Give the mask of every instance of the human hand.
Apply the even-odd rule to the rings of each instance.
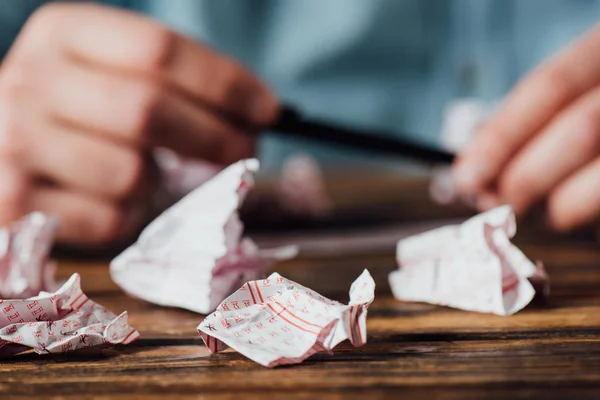
[[[277,116],[278,105],[274,96],[258,79],[235,62],[202,45],[170,31],[156,22],[134,13],[98,5],[57,3],[40,8],[27,22],[0,69],[0,225],[4,225],[30,211],[38,210],[59,216],[61,223],[57,239],[63,243],[77,245],[101,245],[116,241],[134,233],[142,222],[145,205],[157,181],[150,153],[155,146],[167,147],[183,155],[197,157],[225,165],[252,155],[254,150],[253,128],[267,125]]]
[[[504,203],[511,204],[518,216],[522,215],[540,202],[546,202],[549,222],[555,229],[565,231],[598,221],[600,214],[600,132],[600,26],[574,43],[527,75],[510,94],[500,109],[484,125],[472,143],[459,157],[453,168],[455,181],[463,195],[476,197],[478,206],[482,211]]]

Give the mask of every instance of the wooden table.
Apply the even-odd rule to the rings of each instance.
[[[117,313],[128,309],[131,324],[140,331],[142,338],[130,345],[91,356],[74,353],[56,356],[25,355],[0,362],[0,400],[14,397],[27,398],[163,399],[168,398],[211,399],[305,398],[340,399],[366,398],[489,399],[522,398],[600,398],[600,248],[595,239],[586,236],[559,238],[525,222],[516,241],[529,257],[544,260],[553,285],[547,304],[533,304],[514,316],[502,317],[466,312],[423,304],[400,303],[391,297],[387,281],[387,274],[395,268],[392,245],[369,248],[345,254],[310,253],[276,267],[278,272],[334,299],[346,301],[350,284],[365,267],[369,269],[377,284],[377,294],[368,316],[368,343],[362,348],[352,348],[347,342],[340,345],[333,356],[317,355],[299,365],[272,369],[265,368],[232,351],[210,356],[195,330],[203,317],[184,311],[158,307],[126,297],[109,279],[106,261],[60,261],[59,276],[66,277],[76,270],[81,274],[84,289],[90,297]],[[365,200],[397,222],[466,215],[463,210],[436,207],[427,200],[426,185],[421,181],[379,179],[353,186],[346,183],[330,186],[341,213],[349,215]],[[362,228],[349,235],[367,235],[368,229]],[[307,237],[320,238],[314,231]]]

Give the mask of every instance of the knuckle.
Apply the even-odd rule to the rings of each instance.
[[[53,2],[49,2],[42,5],[31,15],[30,19],[31,25],[44,24],[53,24],[57,19],[61,17],[65,9],[66,5],[62,3]]]
[[[129,129],[135,140],[143,143],[148,142],[152,139],[151,137],[152,127],[156,119],[157,113],[159,112],[164,92],[160,84],[151,82],[138,86],[135,90],[137,93],[130,98],[135,102],[134,107],[134,111],[130,114],[132,119]]]
[[[244,105],[247,101],[248,94],[246,89],[246,85],[239,67],[233,63],[226,63],[220,67],[219,79],[213,80],[214,84],[219,86],[214,87],[217,99],[220,103],[230,105]]]
[[[15,53],[7,55],[1,66],[0,81],[0,92],[4,101],[22,101],[25,95],[30,95],[34,92],[38,97],[40,92],[46,89],[54,78],[55,70],[55,64],[47,61],[42,64],[40,60],[46,56],[38,52],[32,55],[31,52],[24,52],[20,53],[18,48]],[[14,46],[18,47],[18,43]]]
[[[19,63],[19,65],[9,64],[3,67],[2,73],[0,75],[0,100],[3,105],[13,106],[25,102],[29,92],[29,86],[25,77],[28,69],[26,65],[22,65],[25,63]]]
[[[164,71],[170,67],[176,54],[177,34],[167,29],[157,26],[156,28],[150,30],[148,39],[141,45],[146,46],[141,50],[143,53],[147,68],[151,71],[158,72]]]
[[[587,111],[583,114],[574,125],[569,139],[574,148],[581,150],[588,150],[588,151],[596,149],[600,146],[600,109]]]
[[[141,187],[145,173],[145,162],[142,156],[136,153],[131,152],[124,157],[118,172],[117,195],[124,198],[130,197],[132,195]]]
[[[542,88],[545,98],[554,104],[561,104],[567,101],[575,94],[576,87],[569,73],[562,68],[549,68],[539,75],[538,85]]]
[[[60,26],[65,12],[69,7],[69,5],[59,2],[49,2],[39,7],[30,17],[25,25],[23,30],[24,36],[28,38],[27,40],[32,40],[35,42],[44,42],[52,39],[52,35],[48,35],[48,33],[56,30]]]
[[[12,101],[21,99],[27,86],[26,83],[27,81],[25,77],[32,73],[32,69],[29,68],[31,64],[20,62],[16,65],[10,61],[2,66],[2,72],[0,75],[0,92],[3,101]]]

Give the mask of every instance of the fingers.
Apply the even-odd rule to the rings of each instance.
[[[142,153],[126,146],[119,146],[109,141],[105,141],[91,135],[86,135],[63,126],[48,124],[46,128],[46,135],[42,135],[33,143],[23,162],[32,174],[46,179],[61,187],[116,201],[123,201],[134,198],[143,198],[151,195],[158,183],[158,172],[153,168],[149,157],[144,157]]]
[[[524,214],[530,207],[550,194],[553,189],[569,176],[593,160],[600,152],[600,89],[597,89],[580,98],[560,114],[519,152],[508,165],[499,180],[499,194],[504,201],[512,205],[517,214]]]
[[[144,209],[137,207],[131,207],[127,209],[117,203],[106,201],[74,191],[44,186],[35,186],[25,172],[11,163],[0,161],[0,222],[0,226],[5,226],[30,212],[41,211],[59,218],[60,224],[56,239],[63,244],[90,245],[101,245],[128,237],[134,233],[142,221]]]
[[[134,212],[128,212],[117,205],[75,192],[46,187],[39,187],[33,191],[29,197],[28,207],[29,211],[37,210],[58,217],[60,224],[56,239],[63,244],[90,245],[102,245],[114,241],[119,238],[124,238],[132,234],[139,221],[140,215]]]
[[[150,137],[150,142],[158,146],[167,147],[185,156],[198,157],[217,163],[226,165],[252,155],[256,138],[230,124],[205,108],[196,107],[181,97],[168,94],[151,94],[138,115],[142,126],[147,125],[146,133],[141,134]]]
[[[231,114],[249,124],[262,126],[270,123],[277,115],[277,101],[269,89],[249,72],[234,61],[202,45],[168,30],[156,22],[134,13],[90,4],[54,4],[43,7],[27,25],[32,27],[28,40],[47,42],[47,32],[51,31],[57,44],[68,54],[89,63],[129,72],[141,72],[154,76],[164,83],[172,85],[191,97],[225,114]]]
[[[253,155],[255,138],[203,107],[199,107],[188,99],[150,80],[139,79],[111,74],[77,65],[65,63],[57,71],[54,79],[47,83],[48,97],[44,100],[53,115],[57,119],[93,133],[105,135],[134,146],[161,146],[168,147],[184,155],[204,158],[217,163],[228,164]]]
[[[548,200],[548,213],[551,226],[555,229],[562,231],[567,231],[586,224],[592,221],[597,221],[600,216],[600,186],[596,184],[600,175],[600,159],[596,159],[560,185],[550,196]]]
[[[473,194],[493,183],[514,154],[520,148],[539,132],[553,117],[560,110],[582,94],[600,83],[600,54],[597,50],[600,46],[600,26],[586,36],[576,46],[571,46],[551,60],[534,71],[517,86],[498,113],[484,126],[471,145],[460,157],[453,170],[457,184],[463,193]]]
[[[48,117],[44,107],[37,98],[30,93],[31,89],[26,87],[25,90],[3,90],[0,94],[2,114],[0,118],[0,156],[7,163],[7,167],[20,173],[50,181],[54,184],[116,200],[124,200],[150,194],[158,179],[156,170],[149,161],[151,157],[144,157],[143,149],[118,144]]]
[[[237,63],[200,44],[178,35],[146,18],[120,10],[88,4],[54,3],[40,9],[31,17],[3,62],[0,78],[0,180],[0,223],[5,224],[35,209],[59,216],[62,225],[58,239],[64,242],[101,244],[117,238],[128,229],[133,214],[123,208],[140,202],[150,190],[153,181],[153,169],[146,156],[155,146],[168,147],[185,156],[202,157],[214,162],[228,164],[251,155],[254,150],[253,128],[269,123],[277,114],[277,101],[265,85]],[[132,219],[140,224],[140,217]]]

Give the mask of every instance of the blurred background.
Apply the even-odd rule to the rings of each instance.
[[[472,98],[487,102],[499,101],[525,72],[594,25],[600,14],[600,0],[315,0],[290,1],[270,0],[108,0],[102,2],[143,12],[152,16],[178,31],[209,44],[241,61],[274,87],[279,96],[313,116],[322,117],[350,125],[386,129],[432,145],[438,145],[444,107],[456,98]],[[288,139],[265,136],[260,153],[264,168],[271,169],[278,166],[292,153],[307,152],[326,165],[352,164],[365,168],[407,169],[406,163],[384,161],[373,155],[355,153]],[[0,53],[5,54],[27,17],[46,0],[0,0]]]

